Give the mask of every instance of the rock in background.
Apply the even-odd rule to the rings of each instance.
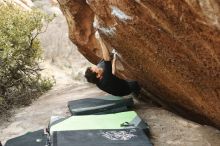
[[[31,10],[31,7],[34,5],[32,1],[30,0],[0,0],[0,4],[3,3],[4,4],[9,3],[14,4],[23,8],[25,9],[23,10]]]
[[[42,68],[46,68],[45,69],[42,74],[53,75],[54,75],[56,79],[56,82],[60,82],[59,81],[63,82],[63,77],[67,81],[73,79],[73,81],[75,81],[80,82],[85,81],[84,77],[84,72],[86,68],[90,64],[78,51],[76,46],[70,41],[68,32],[68,28],[66,20],[62,13],[56,0],[35,0],[33,8],[38,8],[50,15],[54,15],[55,13],[55,17],[51,23],[49,23],[45,32],[39,35],[39,38],[41,42],[42,46],[44,50],[43,62],[42,63]]]

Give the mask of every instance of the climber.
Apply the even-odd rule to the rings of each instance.
[[[99,41],[100,45],[102,49],[103,58],[96,66],[88,67],[85,72],[85,77],[87,80],[89,82],[97,85],[97,87],[106,92],[113,95],[118,96],[125,96],[131,94],[129,93],[133,93],[135,96],[139,94],[140,88],[140,87],[137,82],[138,81],[132,81],[124,80],[119,78],[115,75],[116,67],[116,63],[117,53],[115,52],[113,52],[113,59],[111,62],[111,58],[108,50],[106,46],[100,36],[98,32],[96,32],[96,37]]]

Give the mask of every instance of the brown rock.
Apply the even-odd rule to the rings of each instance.
[[[121,62],[124,67],[123,74],[135,77],[146,90],[157,96],[160,100],[179,113],[186,115],[190,118],[196,120],[201,123],[209,124],[220,128],[220,2],[217,0],[165,0],[103,0],[59,0],[60,5],[69,23],[70,38],[78,47],[80,52],[91,62],[96,63],[101,55],[100,48],[94,36],[95,30],[99,30],[100,35],[105,41],[109,45],[116,49],[121,55]]]

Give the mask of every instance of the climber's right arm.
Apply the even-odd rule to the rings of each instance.
[[[98,32],[97,31],[95,35],[100,44],[102,51],[104,61],[111,61],[111,59],[108,49],[103,41],[100,36]]]

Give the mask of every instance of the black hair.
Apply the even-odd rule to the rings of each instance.
[[[88,82],[95,84],[97,84],[99,80],[97,77],[97,73],[92,71],[91,68],[92,67],[88,67],[85,72],[85,75],[84,75]]]

